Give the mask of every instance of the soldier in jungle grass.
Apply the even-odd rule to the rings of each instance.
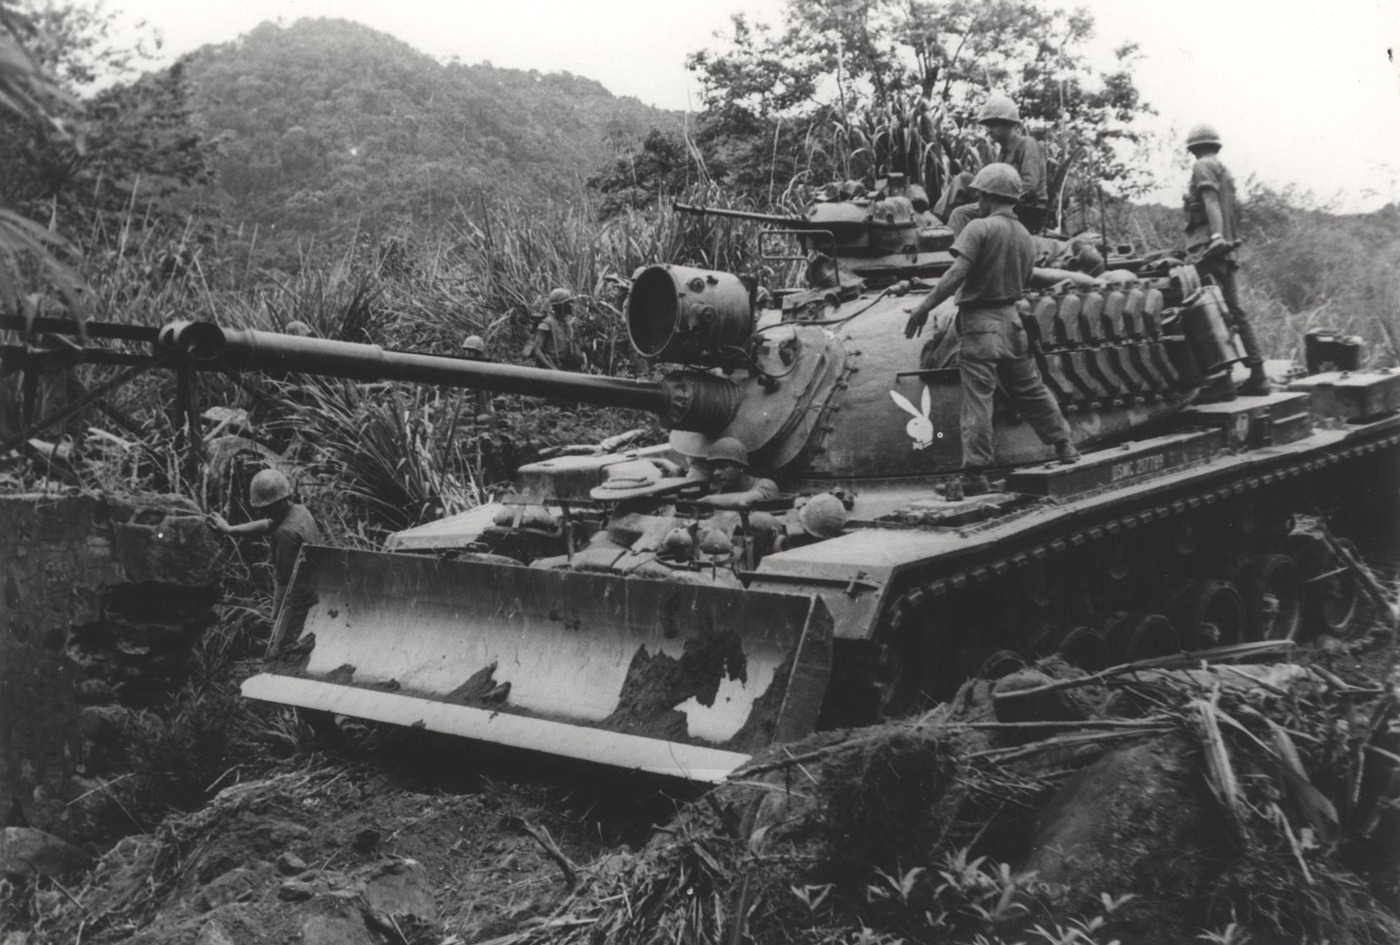
[[[552,370],[581,371],[586,369],[586,362],[574,338],[571,317],[573,313],[574,295],[569,289],[555,288],[549,293],[548,300],[550,311],[537,324],[527,352],[540,367]]]
[[[211,513],[208,519],[212,528],[224,535],[269,535],[274,584],[272,622],[275,627],[283,604],[297,558],[303,545],[319,542],[319,532],[314,518],[306,507],[293,501],[291,484],[283,473],[274,469],[264,469],[254,476],[249,488],[249,506],[262,517],[237,525],[230,525],[219,513]]]

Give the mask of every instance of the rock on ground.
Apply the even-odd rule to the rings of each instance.
[[[1197,899],[1221,863],[1213,841],[1221,833],[1216,812],[1189,743],[1182,736],[1171,735],[1111,752],[1064,783],[1039,817],[1023,869],[1034,871],[1041,881],[1063,887],[1072,905],[1091,906],[1103,892],[1115,896],[1131,892],[1152,905],[1141,940],[1124,937],[1123,942],[1190,941],[1196,926],[1183,905]]]
[[[6,876],[34,876],[61,877],[82,871],[91,864],[91,858],[79,848],[41,830],[19,827],[5,827],[0,845],[0,861]]]

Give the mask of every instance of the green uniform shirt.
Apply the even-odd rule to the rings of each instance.
[[[274,616],[280,612],[299,552],[304,544],[317,542],[319,538],[318,529],[313,516],[304,505],[293,504],[287,514],[274,528],[270,536],[271,554],[274,576],[274,595],[273,610]],[[311,598],[310,591],[298,592],[298,605],[309,605]]]
[[[1183,197],[1186,217],[1186,240],[1188,249],[1193,249],[1210,243],[1212,232],[1202,195],[1205,190],[1213,190],[1218,194],[1222,218],[1221,236],[1229,243],[1237,239],[1235,187],[1232,176],[1216,155],[1206,155],[1197,159],[1193,166],[1187,192]]]
[[[1020,298],[1030,278],[1035,256],[1035,245],[1024,225],[1016,218],[1011,207],[1003,204],[998,206],[987,216],[970,221],[955,240],[950,252],[968,259],[970,269],[958,295],[959,308],[984,308],[1013,303]]]
[[[558,368],[576,369],[581,366],[581,359],[576,351],[571,324],[559,318],[551,312],[538,323],[537,330],[543,334],[544,353]]]
[[[1020,203],[1025,206],[1046,207],[1048,202],[1048,188],[1046,164],[1042,148],[1035,138],[1014,131],[1001,151],[998,160],[1015,168],[1021,176],[1022,188]]]

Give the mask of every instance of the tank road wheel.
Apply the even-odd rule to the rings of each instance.
[[[1032,645],[1033,652],[1039,657],[1058,656],[1075,666],[1091,673],[1104,668],[1110,663],[1108,649],[1103,635],[1088,627],[1047,625],[1036,636]]]
[[[1200,525],[1194,520],[1187,517],[1178,517],[1170,522],[1168,538],[1170,550],[1179,558],[1188,559],[1195,555],[1200,548],[1202,539]]]
[[[1136,568],[1133,549],[1126,538],[1119,538],[1110,542],[1105,548],[1102,557],[1102,566],[1105,576],[1112,582],[1119,584],[1129,581]]]
[[[1026,667],[1026,660],[1017,652],[1004,648],[993,653],[983,660],[978,674],[982,679],[997,680],[1016,672]]]
[[[1184,646],[1188,650],[1230,645],[1240,642],[1244,635],[1246,623],[1244,605],[1238,592],[1230,583],[1216,580],[1188,581],[1173,597],[1171,609],[1173,623]]]
[[[1289,555],[1297,565],[1303,581],[1303,627],[1309,634],[1325,633],[1340,634],[1345,631],[1356,611],[1358,591],[1354,577],[1321,536],[1313,532],[1299,531],[1290,536],[1288,544]],[[1351,551],[1355,548],[1343,539],[1343,543]]]
[[[1296,527],[1296,519],[1284,508],[1271,508],[1265,517],[1263,530],[1260,537],[1261,547],[1266,550],[1278,550],[1284,548],[1290,535]]]
[[[1117,664],[1155,657],[1172,655],[1181,651],[1181,644],[1176,630],[1168,619],[1158,614],[1132,613],[1117,613],[1110,616],[1105,625],[1104,632],[1110,656]]]
[[[1257,555],[1248,560],[1238,572],[1236,582],[1245,604],[1248,621],[1248,639],[1252,641],[1267,640],[1293,640],[1302,628],[1303,614],[1304,583],[1298,567],[1289,556],[1278,554]]]
[[[1050,609],[1054,602],[1058,575],[1052,570],[1052,566],[1047,561],[1032,561],[1028,567],[1022,569],[1017,580],[1017,591],[1035,610],[1044,611]]]

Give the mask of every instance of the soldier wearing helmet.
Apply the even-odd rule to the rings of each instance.
[[[476,334],[472,334],[463,339],[461,346],[464,359],[481,361],[488,360],[486,344],[481,336]]]
[[[698,503],[726,509],[748,508],[755,502],[779,498],[778,486],[770,479],[755,477],[750,471],[748,451],[741,441],[733,437],[722,437],[712,444],[703,461],[708,468],[710,481],[715,493],[699,499]]]
[[[933,309],[956,293],[958,298],[959,367],[963,394],[960,418],[964,494],[977,494],[991,489],[983,470],[996,464],[992,424],[993,395],[999,383],[1012,397],[1020,413],[1046,444],[1053,445],[1062,463],[1078,462],[1079,455],[1072,443],[1070,430],[1056,402],[1041,380],[1015,307],[1028,283],[1043,284],[1059,276],[1038,275],[1033,268],[1036,247],[1028,231],[1012,211],[1021,193],[1021,177],[1015,168],[1005,164],[989,164],[978,172],[971,186],[978,193],[980,217],[969,222],[953,243],[954,262],[933,290],[912,311],[906,325],[906,338],[918,336]]]
[[[264,469],[254,476],[249,488],[249,507],[260,517],[232,527],[218,512],[208,516],[211,527],[225,535],[269,535],[274,584],[272,619],[274,625],[282,607],[295,563],[303,545],[320,540],[315,519],[304,505],[294,503],[292,486],[285,474],[275,469]]]
[[[538,366],[553,370],[582,371],[587,366],[575,341],[570,320],[573,313],[574,294],[569,290],[561,287],[551,290],[548,297],[550,311],[537,324],[530,348],[530,353]]]
[[[472,334],[463,339],[461,350],[463,359],[474,361],[490,361],[485,341],[480,335]],[[477,418],[494,413],[490,392],[478,388],[469,395],[475,403],[475,410]]]
[[[1246,355],[1244,362],[1250,370],[1250,377],[1237,393],[1248,395],[1265,395],[1271,392],[1271,384],[1264,370],[1261,348],[1249,317],[1240,304],[1237,280],[1238,263],[1233,252],[1238,240],[1236,202],[1233,178],[1218,156],[1222,146],[1220,136],[1211,125],[1202,123],[1194,126],[1188,133],[1186,147],[1195,158],[1184,202],[1187,249],[1190,256],[1197,257],[1196,268],[1201,276],[1209,276],[1219,287]]]
[[[1019,107],[1006,95],[994,94],[988,98],[979,115],[979,123],[983,125],[989,138],[1000,148],[996,162],[1009,165],[1017,171],[1020,181],[1015,214],[1032,234],[1043,229],[1048,213],[1048,190],[1046,161],[1039,141],[1021,132]],[[967,205],[954,211],[947,221],[956,235],[976,213],[975,205]]]
[[[299,320],[294,320],[286,324],[284,331],[285,334],[302,337],[315,337],[315,331],[310,325],[303,321]]]

